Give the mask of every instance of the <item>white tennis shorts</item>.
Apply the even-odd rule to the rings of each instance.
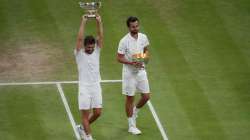
[[[141,71],[135,74],[127,74],[123,75],[122,89],[123,91],[121,92],[125,95],[130,96],[134,96],[137,91],[140,93],[144,94],[149,93],[150,93],[149,83],[148,80],[146,71],[142,70],[144,71]]]
[[[98,84],[88,85],[79,85],[78,102],[79,106],[79,110],[87,110],[95,108],[102,108],[102,91],[100,83],[96,83]]]

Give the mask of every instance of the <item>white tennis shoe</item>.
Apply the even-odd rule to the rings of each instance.
[[[137,127],[133,126],[131,126],[128,130],[128,132],[133,134],[134,135],[138,135],[142,133]]]

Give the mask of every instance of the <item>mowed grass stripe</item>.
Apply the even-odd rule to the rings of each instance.
[[[239,46],[237,46],[231,41],[230,37],[224,27],[223,23],[216,16],[214,12],[207,12],[213,15],[205,16],[205,18],[210,18],[212,17],[217,20],[211,22],[213,23],[210,28],[217,26],[215,30],[211,36],[216,38],[220,38],[222,42],[218,42],[214,38],[211,44],[211,40],[203,41],[202,36],[207,39],[207,32],[203,32],[205,33],[200,35],[199,40],[201,40],[197,46],[204,46],[198,49],[203,51],[197,53],[191,52],[192,48],[185,46],[182,50],[186,51],[186,57],[192,65],[194,71],[196,71],[197,77],[203,87],[207,92],[206,93],[214,107],[215,112],[223,125],[225,130],[231,139],[239,138],[245,138],[248,132],[249,123],[247,126],[245,123],[249,117],[249,114],[247,110],[248,103],[245,100],[250,98],[248,93],[249,89],[249,74],[248,67],[243,58],[241,53],[237,50]],[[196,30],[203,27],[198,25],[208,26],[209,27],[211,23],[208,23],[208,25],[204,24],[199,24],[192,30],[186,31],[192,34],[193,39],[196,33],[191,32],[200,30]],[[200,64],[198,63],[192,64],[194,60],[205,64]],[[194,53],[195,59],[189,55]],[[187,27],[187,25],[183,25],[178,28]],[[191,29],[189,26],[185,29]],[[205,15],[202,11],[200,14]],[[219,37],[223,35],[227,37]],[[217,24],[213,26],[214,22]],[[206,70],[207,67],[210,71]],[[214,61],[208,61],[209,59]],[[204,61],[204,56],[206,56]]]
[[[67,43],[67,38],[71,39],[74,37],[65,37],[64,35],[69,33],[61,31],[61,27],[59,27],[57,22],[62,22],[51,13],[55,13],[49,9],[47,1],[41,1],[37,2],[30,0],[25,0],[21,2],[19,1],[6,2],[2,2],[4,8],[2,13],[6,13],[5,20],[6,24],[3,28],[5,29],[3,34],[7,39],[1,42],[1,48],[6,52],[11,54],[15,48],[18,55],[19,48],[29,48],[35,52],[39,50],[42,50],[45,57],[49,57],[53,55],[51,58],[49,63],[52,64],[53,62],[53,74],[47,75],[47,80],[73,80],[77,78],[75,74],[76,70],[75,67],[71,67],[74,62],[73,51],[75,40],[70,47]],[[64,16],[64,21],[67,21],[67,17]],[[54,11],[58,10],[55,6]],[[67,11],[61,13],[64,15]],[[70,28],[74,29],[75,25]],[[66,58],[63,62],[62,58]],[[7,50],[13,48],[13,50]],[[70,52],[67,50],[70,49]]]
[[[74,31],[74,26],[71,26],[71,28],[64,26],[65,22],[70,20],[71,19],[69,15],[67,17],[67,14],[68,10],[59,11],[61,12],[61,16],[55,15],[60,9],[61,8],[72,10],[73,9],[71,3],[67,2],[64,4],[66,2],[60,1],[55,1],[58,3],[53,3],[51,4],[51,1],[40,1],[38,2],[34,1],[30,1],[29,4],[32,8],[33,13],[34,17],[37,21],[36,22],[37,30],[40,37],[40,38],[45,39],[42,41],[48,43],[51,49],[56,48],[55,52],[54,53],[54,57],[57,61],[55,65],[58,64],[57,69],[57,73],[54,73],[53,78],[53,79],[62,80],[72,80],[76,79],[76,74],[75,76],[76,68],[71,66],[74,61],[73,52],[75,40],[71,45],[68,44],[68,40],[72,41],[72,37],[67,35],[71,35],[71,32]],[[52,10],[51,5],[55,6]],[[63,30],[61,29],[66,28]],[[48,50],[49,52],[49,47]]]
[[[14,139],[23,140],[31,140],[35,139],[39,140],[62,139],[68,140],[69,139],[74,139],[74,135],[62,103],[60,99],[60,96],[55,86],[4,86],[6,87],[1,87],[0,91],[0,108],[1,124],[0,129],[1,139],[10,140]]]
[[[225,94],[221,93],[221,89],[225,89],[229,91],[225,92],[228,96],[234,97],[232,99],[236,98],[236,102],[235,103],[234,108],[243,108],[241,112],[246,116],[247,112],[244,108],[248,106],[246,102],[242,103],[241,104],[242,100],[237,100],[239,97],[235,97],[240,93],[242,98],[247,97],[246,92],[242,92],[234,89],[240,86],[246,90],[249,77],[246,69],[247,65],[241,55],[228,35],[228,33],[224,30],[224,26],[217,17],[217,13],[214,13],[213,9],[209,3],[199,4],[198,5],[196,1],[197,6],[193,7],[193,3],[189,5],[180,3],[177,7],[181,9],[175,11],[170,8],[161,9],[176,15],[172,16],[168,13],[165,20],[170,28],[169,29],[176,39],[178,43],[178,46],[189,64],[194,72],[195,72],[193,78],[199,82],[205,91],[206,96],[209,96],[209,89],[216,91],[217,87],[217,93],[214,93],[212,97],[210,93],[211,100],[209,102],[216,106],[212,108],[217,115],[226,108],[230,113],[232,109],[228,106],[221,107],[221,111],[217,109],[220,102],[218,99],[214,103],[214,98],[218,97],[218,93],[222,99]],[[232,120],[242,119],[245,120],[245,117],[234,115],[236,117]],[[235,100],[230,100],[226,99],[224,103],[228,102],[229,103],[234,102]],[[234,131],[234,134],[231,133],[231,137],[241,132]],[[233,57],[236,61],[232,61],[232,52],[234,52]],[[208,31],[214,27],[216,27],[216,29],[212,31]],[[225,130],[229,129],[229,132],[232,127],[226,127]],[[219,116],[221,122],[223,117]],[[244,135],[238,137],[244,138]],[[217,41],[219,38],[222,42]],[[244,122],[240,124],[244,126]],[[242,65],[240,68],[238,64]],[[216,88],[212,86],[217,85]],[[207,67],[210,71],[206,70]],[[228,132],[227,135],[230,135]],[[218,64],[216,63],[221,62]]]
[[[8,31],[6,27],[7,27],[8,23],[7,22],[7,12],[5,6],[6,8],[6,4],[2,1],[1,0],[0,9],[0,18],[1,16],[0,23],[0,45],[3,46],[4,42],[4,40],[8,39],[9,37]]]
[[[234,41],[234,42],[244,55],[244,56],[247,61],[249,67],[250,65],[250,49],[249,45],[250,45],[249,39],[250,33],[250,28],[248,28],[250,25],[250,15],[249,17],[250,10],[250,6],[249,1],[244,0],[232,1],[234,0],[224,1],[214,1],[216,0],[210,2],[214,5],[214,6],[217,12],[225,26],[228,32],[232,37],[232,41]]]
[[[214,121],[215,120],[216,121],[217,120],[215,114],[214,117],[211,118],[210,121]],[[166,20],[171,23],[171,18],[167,17],[169,18],[164,20],[166,21]],[[206,96],[204,96],[204,100],[200,101],[204,103],[206,103],[204,101],[206,100]],[[222,128],[219,127],[221,127],[218,123],[219,130],[222,131],[223,131]],[[185,46],[178,46],[181,48],[185,48]],[[209,111],[213,114],[213,110]],[[216,125],[218,124],[215,123],[215,127],[218,127]],[[178,23],[174,22],[176,23],[172,23],[176,25]],[[217,130],[213,132],[219,132]],[[222,133],[222,137],[225,137],[223,135]],[[202,92],[200,91],[195,91],[198,92]],[[168,24],[170,27],[172,26]],[[187,26],[183,26],[183,28],[185,27]],[[208,104],[209,104],[208,100],[207,103]],[[183,21],[182,21],[182,22],[186,23]],[[184,42],[183,45],[185,45]],[[221,135],[221,133],[218,134]],[[202,98],[197,98],[200,99]],[[219,122],[218,120],[217,123]],[[214,127],[213,125],[212,128]],[[166,10],[165,8],[164,10]],[[195,25],[194,23],[193,25]],[[179,41],[178,39],[177,41]],[[191,75],[193,75],[192,73]],[[200,113],[202,113],[201,111]]]
[[[47,140],[47,134],[41,124],[41,117],[37,111],[38,111],[37,105],[34,103],[35,99],[31,96],[26,94],[26,95],[20,92],[17,94],[10,93],[10,91],[14,92],[12,91],[17,88],[13,88],[9,91],[4,90],[1,86],[1,117],[1,126],[0,130],[2,139],[24,139],[25,137],[28,139],[38,137],[43,137]],[[37,134],[33,133],[37,131]],[[23,94],[21,95],[18,94]]]
[[[222,111],[218,112],[221,114],[221,119],[227,129],[227,133],[231,135],[230,139],[247,139],[250,132],[250,122],[249,124],[250,113],[248,107],[250,104],[249,99],[250,101],[250,93],[249,95],[250,87],[249,88],[250,80],[250,60],[250,56],[249,28],[250,22],[247,22],[250,20],[249,13],[249,8],[250,2],[242,0],[240,1],[235,1],[229,0],[231,1],[222,1],[218,2],[213,0],[212,2],[218,14],[228,33],[232,38],[232,40],[238,49],[242,56],[240,58],[245,60],[247,62],[243,63],[239,60],[238,65],[234,68],[239,70],[233,73],[232,76],[228,76],[232,79],[224,79],[231,82],[226,82],[228,86],[229,93],[228,95],[228,91],[224,91],[227,93],[226,99],[230,99],[231,104],[226,104],[222,102],[221,103],[220,107]],[[219,99],[217,100],[225,101],[225,99]],[[227,107],[229,109],[223,109]]]
[[[2,1],[3,5],[2,7],[3,7],[6,13],[6,20],[8,24],[6,26],[6,31],[10,32],[11,34],[11,38],[10,38],[13,43],[17,44],[12,46],[15,47],[19,47],[19,45],[23,45],[25,41],[25,43],[30,43],[30,41],[33,41],[37,39],[37,38],[42,39],[42,37],[47,36],[52,37],[56,35],[49,36],[54,32],[50,31],[56,27],[54,25],[53,27],[53,22],[50,17],[48,11],[47,13],[46,4],[43,2],[34,2],[30,0],[25,0],[23,1],[14,1],[8,2]],[[49,32],[48,35],[44,33]]]
[[[10,2],[3,0],[1,2],[1,9],[2,13],[1,17],[2,22],[1,23],[1,28],[4,28],[2,29],[0,34],[2,34],[1,41],[1,49],[2,49],[7,46],[11,48],[12,47],[16,46],[16,42],[19,40],[17,39],[22,37],[17,33],[21,33],[22,29],[26,29],[24,25],[21,21],[22,19],[24,22],[24,18],[27,13],[27,8],[24,8],[25,6],[26,5],[19,1],[14,2]]]

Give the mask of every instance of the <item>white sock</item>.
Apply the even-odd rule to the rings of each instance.
[[[135,106],[133,110],[136,115],[137,113],[141,110]]]
[[[134,125],[134,121],[132,117],[129,117],[128,120],[129,127],[133,127]]]

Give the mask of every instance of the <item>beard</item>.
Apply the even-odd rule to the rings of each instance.
[[[132,31],[131,32],[132,35],[138,34],[139,31],[138,30],[134,30]]]
[[[90,54],[92,54],[94,50],[85,50],[85,53]]]

